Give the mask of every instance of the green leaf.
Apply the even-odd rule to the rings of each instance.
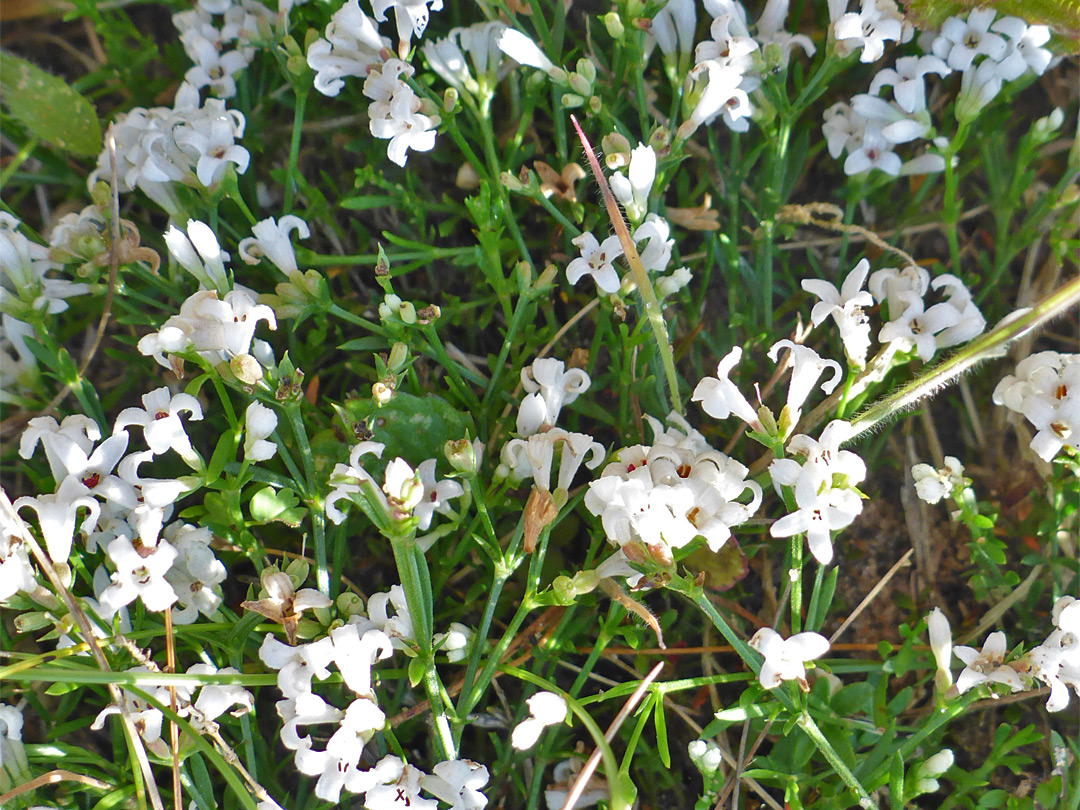
[[[62,79],[44,72],[29,62],[6,52],[0,52],[0,86],[4,104],[12,115],[24,125],[31,135],[76,155],[95,156],[100,152],[102,144],[101,128],[93,107],[88,100],[68,86]]]
[[[896,751],[891,762],[889,782],[890,806],[895,810],[901,810],[904,806],[904,764],[903,757],[899,751]]]
[[[419,397],[398,391],[385,406],[379,407],[371,400],[353,400],[345,402],[345,410],[352,419],[364,420],[375,441],[382,442],[385,446],[382,458],[384,462],[401,456],[414,467],[426,459],[442,457],[443,446],[447,440],[462,438],[465,434],[476,435],[472,420],[441,397],[434,395]]]
[[[1001,15],[1017,16],[1031,24],[1045,24],[1058,33],[1074,39],[1080,34],[1080,3],[1075,0],[996,0],[992,7]],[[948,16],[959,15],[966,16],[968,10],[986,4],[981,0],[909,0],[905,4],[909,19],[919,28],[937,28]]]
[[[205,475],[204,485],[208,486],[217,480],[221,475],[226,464],[235,457],[237,445],[237,433],[231,429],[226,431],[220,438],[212,456]]]
[[[277,521],[294,528],[300,525],[307,510],[303,507],[298,506],[300,500],[292,490],[287,488],[276,491],[272,486],[267,486],[255,493],[249,504],[249,511],[254,521],[261,524]]]
[[[656,740],[659,755],[664,768],[670,769],[671,765],[671,760],[668,742],[666,723],[666,719],[663,706],[663,693],[658,693],[654,701],[654,722],[656,734]]]

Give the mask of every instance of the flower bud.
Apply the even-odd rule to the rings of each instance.
[[[605,163],[609,169],[615,170],[629,165],[632,146],[626,138],[615,131],[601,138],[601,150],[604,156]]]
[[[444,454],[453,469],[467,477],[474,477],[477,471],[479,454],[475,443],[467,436],[461,439],[447,441],[444,446]]]
[[[509,171],[502,171],[499,176],[499,180],[502,185],[510,191],[521,192],[526,187],[523,183]]]
[[[444,112],[449,113],[454,111],[458,103],[459,95],[456,88],[450,87],[444,91],[442,107]]]
[[[569,77],[569,83],[572,90],[582,96],[590,96],[592,93],[592,84],[587,78],[576,72],[572,72]]]
[[[377,382],[372,385],[372,397],[376,404],[381,407],[389,402],[393,395],[393,388],[381,382]]]
[[[339,595],[336,601],[336,607],[341,615],[347,617],[364,615],[364,606],[363,601],[359,596],[354,593],[347,591]]]
[[[571,93],[567,93],[562,96],[561,101],[563,107],[569,109],[580,107],[585,103],[585,99],[580,95]]]
[[[263,376],[263,368],[256,358],[249,354],[244,354],[236,355],[229,360],[229,368],[238,380],[248,385],[254,385],[261,381]]]
[[[608,33],[614,40],[622,40],[625,33],[625,28],[618,13],[613,11],[601,17]]]
[[[576,62],[576,72],[584,78],[588,82],[590,86],[596,81],[596,68],[594,63],[590,59],[582,58]]]
[[[388,361],[388,370],[392,373],[398,373],[404,366],[408,359],[408,347],[403,343],[399,342],[395,342],[391,348]]]

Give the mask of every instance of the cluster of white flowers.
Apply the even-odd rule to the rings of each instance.
[[[161,366],[172,369],[178,359],[165,356],[192,351],[215,366],[227,363],[234,375],[251,384],[262,377],[261,367],[275,365],[270,344],[253,339],[259,321],[266,321],[271,329],[276,329],[276,315],[268,305],[256,303],[256,293],[237,284],[230,285],[224,264],[230,256],[222,250],[213,231],[205,223],[189,220],[186,233],[171,225],[165,237],[170,253],[200,284],[201,289],[184,301],[178,314],[169,317],[158,331],[144,336],[138,342],[139,353],[153,357]],[[249,256],[251,246],[244,244]]]
[[[1017,17],[998,17],[992,8],[971,9],[966,18],[950,17],[937,32],[924,32],[917,41],[924,53],[898,57],[894,67],[884,68],[872,78],[868,93],[854,96],[850,103],[840,102],[825,110],[823,130],[831,156],[837,158],[847,151],[843,169],[848,176],[876,169],[894,176],[942,171],[945,157],[930,151],[904,162],[894,150],[896,146],[932,136],[934,129],[926,102],[926,75],[933,73],[942,78],[957,70],[962,76],[955,117],[962,123],[970,122],[1000,92],[1003,82],[1016,79],[1029,71],[1041,76],[1051,61],[1051,53],[1043,47],[1050,37],[1047,26],[1029,25]],[[892,0],[864,0],[859,13],[847,13],[834,20],[833,31],[841,54],[861,47],[861,62],[875,62],[883,56],[885,41],[906,42],[913,34]],[[892,87],[892,102],[877,97],[884,87]],[[946,139],[934,138],[935,147],[946,147]]]
[[[423,103],[402,77],[410,77],[414,70],[412,66],[391,57],[378,68],[370,71],[363,87],[363,94],[372,100],[368,108],[371,134],[378,138],[389,140],[387,151],[388,158],[397,165],[404,166],[407,160],[407,150],[430,151],[435,145],[435,127],[438,123],[438,115],[426,115],[422,113]]]
[[[902,269],[886,268],[876,271],[869,276],[869,293],[861,289],[869,270],[869,262],[863,258],[848,275],[839,291],[830,283],[819,280],[803,280],[802,287],[821,299],[812,312],[811,319],[815,326],[831,316],[839,327],[846,355],[853,366],[860,368],[865,364],[870,342],[870,322],[862,308],[874,301],[886,305],[890,319],[878,332],[878,341],[896,352],[914,351],[923,362],[929,362],[939,350],[967,342],[985,331],[986,323],[970,292],[959,278],[951,274],[943,274],[931,280],[929,271],[915,264]],[[927,307],[924,297],[931,290],[943,290],[947,300]]]
[[[993,402],[1023,415],[1037,431],[1030,443],[1031,449],[1045,461],[1050,461],[1065,448],[1080,449],[1080,354],[1065,354],[1052,351],[1034,353],[1018,363],[1014,374],[1003,378],[993,392]]]
[[[567,492],[582,464],[589,469],[595,469],[603,460],[605,449],[588,434],[570,432],[555,426],[563,406],[572,402],[590,387],[591,380],[582,369],[566,369],[563,361],[542,357],[521,371],[522,387],[528,392],[518,409],[517,426],[519,437],[506,443],[501,450],[500,463],[495,472],[496,480],[508,479],[515,484],[532,478],[536,487],[547,492]],[[551,488],[551,475],[558,456],[558,476],[555,488]]]
[[[173,15],[173,22],[185,51],[195,65],[185,73],[183,93],[197,95],[201,89],[208,88],[215,96],[224,99],[233,97],[236,93],[235,75],[250,64],[255,54],[254,42],[260,39],[269,39],[272,35],[273,13],[258,0],[244,0],[238,3],[231,0],[201,0],[194,8]],[[214,25],[213,15],[222,16],[221,28]],[[232,50],[225,49],[230,43],[236,45]]]
[[[792,486],[797,510],[772,524],[770,534],[774,537],[786,537],[805,532],[811,554],[824,566],[833,558],[832,532],[847,527],[862,512],[862,498],[856,487],[866,476],[866,465],[856,453],[838,449],[850,436],[850,423],[835,419],[824,428],[818,441],[803,434],[794,435],[787,443],[787,452],[804,457],[802,465],[790,458],[776,459],[770,465],[770,475],[775,486]]]
[[[369,107],[370,133],[378,138],[388,140],[387,154],[390,160],[400,166],[406,165],[408,151],[430,151],[434,146],[439,116],[413,90],[404,79],[413,76],[414,68],[403,61],[409,53],[409,44],[413,35],[420,37],[427,26],[429,11],[442,9],[442,0],[373,0],[372,7],[376,20],[385,22],[387,9],[394,8],[399,37],[398,58],[393,58],[389,40],[379,34],[377,24],[359,7],[359,0],[350,0],[332,16],[323,37],[312,42],[307,51],[307,62],[316,73],[315,88],[324,95],[336,96],[344,86],[343,76],[365,77],[362,93],[371,100]],[[433,67],[451,83],[463,82],[468,71],[463,58],[460,64],[454,62],[454,46],[432,50],[428,57]],[[487,54],[494,53],[496,31],[475,35],[457,34],[473,50],[474,65],[497,66],[497,60],[489,60]]]
[[[498,45],[498,41],[508,26],[501,21],[491,21],[451,29],[446,37],[424,44],[422,51],[429,66],[448,84],[459,92],[467,92],[478,100],[484,110],[492,95],[495,85],[509,70],[509,65],[503,62],[503,54]]]
[[[324,801],[339,802],[342,790],[365,795],[364,806],[368,810],[388,810],[402,806],[436,810],[438,802],[421,796],[421,790],[462,810],[480,810],[488,802],[479,790],[488,782],[487,768],[467,759],[439,763],[429,775],[391,754],[366,771],[359,766],[365,748],[387,721],[372,689],[372,668],[378,661],[390,658],[395,648],[405,649],[404,641],[415,637],[400,586],[395,586],[390,593],[376,594],[369,601],[367,615],[354,608],[346,623],[331,629],[329,636],[296,647],[283,644],[267,633],[259,652],[260,659],[270,668],[278,671],[277,684],[283,695],[276,707],[283,724],[280,734],[283,745],[294,753],[296,768],[306,775],[319,777],[313,792]],[[344,710],[336,708],[314,692],[313,680],[329,678],[331,664],[336,666],[346,687],[356,696]],[[303,733],[303,727],[334,725],[321,750],[311,736]],[[395,605],[398,614],[388,618],[387,603]]]
[[[0,390],[9,397],[18,389],[18,381],[26,373],[35,370],[38,364],[25,340],[34,336],[33,322],[48,314],[56,314],[68,309],[68,298],[85,294],[89,291],[88,285],[45,275],[60,268],[50,257],[48,248],[32,241],[19,231],[20,221],[10,214],[0,211],[0,325],[0,340],[11,347],[0,352],[0,365],[3,369]],[[0,401],[5,401],[5,394],[0,392]]]
[[[731,528],[750,519],[760,506],[762,493],[757,483],[747,479],[748,469],[742,464],[711,447],[702,436],[676,413],[668,415],[669,427],[666,431],[658,420],[646,415],[654,437],[652,446],[635,445],[621,449],[599,478],[590,483],[584,502],[591,513],[600,517],[608,541],[619,547],[630,561],[640,563],[648,562],[668,567],[673,564],[672,550],[684,547],[697,537],[704,537],[711,551],[718,551],[732,535]],[[739,500],[748,490],[751,496],[749,504]]]
[[[181,208],[171,187],[172,182],[198,188],[209,188],[220,182],[231,163],[240,175],[246,171],[250,158],[249,151],[235,142],[244,134],[245,118],[238,110],[226,110],[224,100],[209,98],[201,106],[196,93],[194,98],[178,95],[175,107],[135,108],[119,116],[111,127],[116,146],[116,168],[120,192],[127,192],[137,187],[169,213],[178,213]],[[87,183],[91,188],[99,180],[108,180],[111,176],[110,150],[106,144]]]
[[[604,142],[610,146],[605,157],[608,167],[617,170],[610,176],[610,187],[613,195],[622,207],[633,230],[632,238],[636,245],[642,265],[648,274],[656,276],[655,289],[658,298],[664,300],[691,282],[691,272],[686,266],[678,268],[666,275],[675,243],[670,237],[670,223],[656,213],[649,213],[649,196],[656,179],[657,157],[653,147],[640,143],[631,152],[628,141],[613,133]],[[607,295],[633,290],[633,285],[622,281],[613,263],[625,253],[617,236],[610,236],[600,244],[591,232],[585,232],[571,241],[581,250],[581,255],[570,262],[566,269],[567,280],[574,285],[587,274],[593,278],[599,291]],[[627,170],[625,176],[621,170],[624,166]]]
[[[1049,712],[1057,712],[1066,708],[1070,701],[1069,686],[1080,696],[1080,601],[1072,596],[1061,596],[1053,605],[1051,618],[1055,628],[1041,644],[1010,660],[1005,634],[999,631],[991,633],[980,650],[965,646],[953,646],[948,620],[937,607],[927,617],[931,648],[937,663],[938,672],[936,679],[940,690],[952,685],[951,656],[955,655],[966,665],[955,681],[956,692],[961,694],[976,686],[997,684],[1006,685],[1013,693],[1032,688],[1040,681],[1051,689],[1046,707]]]
[[[252,694],[238,685],[213,683],[195,687],[180,685],[174,687],[178,715],[185,718],[198,730],[210,728],[216,719],[233,707],[232,716],[239,716],[253,710],[254,699]],[[168,742],[161,737],[164,718],[163,712],[143,697],[124,690],[124,708],[149,751],[159,758],[168,758],[170,749]],[[187,668],[186,674],[195,676],[241,674],[231,666],[219,669],[210,664],[200,663]],[[160,705],[169,706],[172,700],[169,689],[162,686],[155,687],[143,686],[142,690]],[[122,713],[121,707],[110,704],[98,714],[91,726],[92,730],[102,730],[107,717]],[[141,666],[126,670],[130,673],[149,673],[148,667]]]
[[[123,608],[139,598],[148,610],[163,611],[173,606],[172,617],[176,624],[191,624],[201,615],[214,618],[222,601],[220,588],[227,571],[211,549],[212,531],[176,521],[167,524],[177,500],[197,485],[197,477],[152,478],[141,475],[141,466],[172,450],[193,470],[200,471],[206,466],[188,438],[182,415],[191,422],[204,418],[197,398],[162,387],[142,396],[142,407],[125,408],[116,418],[111,436],[102,440],[98,424],[84,415],[70,415],[59,423],[51,417],[32,418],[20,441],[19,456],[29,460],[39,445],[43,446],[56,485],[55,492],[18,498],[14,503],[15,510],[27,508],[35,514],[46,552],[54,564],[66,566],[78,528],[89,553],[103,547],[111,575],[100,569],[102,577],[95,576],[95,598],[85,599],[100,619],[108,623],[114,615],[124,622]],[[17,526],[4,518],[0,546],[0,601],[20,591],[33,592],[38,584]],[[268,460],[276,451],[276,445],[264,440],[278,424],[275,413],[253,401],[245,416],[245,458],[249,461]],[[129,452],[130,430],[140,426],[147,450]]]
[[[964,468],[960,461],[954,456],[945,456],[944,461],[944,468],[936,469],[929,464],[922,463],[914,465],[911,471],[914,482],[917,496],[928,504],[936,504],[943,499],[964,488],[968,483],[964,476]]]
[[[338,500],[347,500],[360,504],[381,529],[388,529],[392,523],[415,517],[418,529],[425,531],[429,528],[436,513],[451,515],[454,511],[449,501],[462,495],[464,491],[460,483],[451,479],[435,480],[436,459],[425,460],[414,470],[404,459],[396,458],[386,465],[384,484],[380,487],[360,462],[364,455],[372,455],[380,459],[386,445],[372,441],[362,441],[352,448],[348,465],[338,463],[329,478],[333,488],[324,501],[325,515],[334,523],[339,525],[346,517],[337,506]],[[372,516],[371,509],[377,510]]]

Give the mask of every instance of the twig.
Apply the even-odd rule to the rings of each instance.
[[[909,549],[889,570],[879,581],[832,635],[829,640],[830,646],[833,647],[834,643],[876,597],[896,573],[902,568],[910,564],[910,559],[915,549]]]

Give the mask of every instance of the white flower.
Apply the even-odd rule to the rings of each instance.
[[[389,115],[385,118],[372,118],[370,124],[371,134],[380,139],[388,139],[387,154],[390,160],[400,166],[404,166],[407,160],[407,152],[411,149],[415,151],[429,151],[434,147],[435,141],[434,121],[429,117],[418,112],[420,103],[411,89],[403,83],[403,89],[398,92],[390,104]]]
[[[960,90],[956,98],[955,113],[958,122],[966,124],[975,119],[979,114],[999,93],[1003,84],[1003,77],[997,63],[990,60],[984,60],[974,69],[965,71],[962,76]]]
[[[143,427],[144,440],[153,453],[162,454],[171,448],[186,460],[194,458],[193,450],[180,418],[181,413],[187,412],[189,420],[196,421],[203,419],[202,407],[196,398],[186,393],[171,394],[169,387],[164,386],[141,396],[142,408],[128,408],[122,411],[115,420],[113,434],[135,425]]]
[[[626,177],[621,171],[615,172],[609,179],[612,193],[623,207],[630,222],[634,224],[641,222],[648,210],[648,199],[656,175],[656,156],[653,148],[640,143],[632,151]]]
[[[399,38],[398,55],[403,59],[408,55],[411,39],[414,35],[419,39],[423,34],[429,20],[429,11],[440,11],[443,6],[442,0],[372,0],[372,7],[376,20],[381,22],[386,20],[386,11],[391,8],[394,10],[397,33]]]
[[[433,647],[446,655],[449,662],[454,663],[464,660],[467,656],[475,633],[472,629],[460,622],[452,622],[446,633],[436,633],[433,638]]]
[[[589,388],[591,382],[587,372],[576,368],[566,370],[563,361],[552,358],[540,358],[521,370],[521,385],[528,394],[523,401],[518,415],[517,430],[519,436],[525,437],[554,426],[564,405],[570,404]]]
[[[252,693],[236,684],[216,683],[208,683],[201,686],[198,696],[192,705],[201,716],[200,721],[204,723],[215,720],[228,709],[234,706],[240,707],[232,713],[234,717],[254,710],[254,698]],[[187,675],[215,675],[241,674],[235,668],[229,667],[219,669],[209,664],[199,663],[193,665],[186,670]]]
[[[670,226],[666,220],[655,214],[651,213],[646,216],[644,221],[633,233],[634,242],[648,240],[646,247],[641,251],[639,257],[646,272],[661,273],[665,271],[670,260],[672,250],[674,246],[674,240],[669,239],[670,231]]]
[[[799,633],[785,640],[781,635],[771,628],[765,627],[758,630],[748,644],[761,653],[764,659],[759,675],[759,682],[766,689],[776,688],[783,680],[796,680],[803,691],[810,691],[805,676],[806,672],[804,663],[822,657],[830,648],[829,641],[817,633],[809,632]]]
[[[956,17],[947,18],[942,24],[939,35],[935,40],[932,47],[934,54],[947,61],[949,68],[960,71],[966,71],[970,68],[975,57],[983,53],[996,63],[1005,56],[1007,49],[1006,41],[1002,37],[990,32],[990,27],[996,16],[996,12],[991,8],[977,8],[971,10],[966,21]]]
[[[915,485],[917,496],[926,503],[935,504],[951,494],[955,490],[963,487],[963,465],[954,456],[945,456],[945,469],[937,470],[928,464],[917,464],[912,467],[912,475]]]
[[[148,547],[140,543],[137,548],[127,537],[119,537],[111,542],[105,552],[117,570],[112,576],[113,583],[101,595],[101,605],[113,612],[140,597],[147,610],[159,612],[167,609],[178,600],[176,593],[165,578],[177,555],[176,551],[166,540],[160,540],[156,546]]]
[[[56,493],[51,495],[46,494],[35,497],[25,496],[18,498],[13,505],[15,511],[27,505],[37,513],[42,537],[49,557],[55,563],[65,563],[70,553],[79,508],[85,508],[89,513],[82,523],[82,533],[87,534],[93,530],[100,512],[100,505],[87,491],[85,487],[74,477],[67,477],[62,482]]]
[[[266,259],[286,276],[290,277],[298,271],[294,249],[290,239],[290,233],[295,230],[300,238],[308,238],[310,234],[309,228],[304,220],[294,215],[285,215],[277,222],[272,216],[255,224],[252,228],[254,236],[243,239],[239,244],[239,254],[246,264],[257,264],[262,258]]]
[[[215,615],[222,601],[219,585],[228,577],[225,566],[217,559],[209,545],[214,536],[208,527],[197,528],[177,521],[165,528],[163,535],[177,551],[176,559],[165,577],[176,593],[179,607],[174,607],[172,617],[175,624],[189,624],[194,622],[200,614],[209,618]]]
[[[801,34],[792,34],[784,29],[784,23],[789,11],[789,0],[768,0],[756,24],[756,36],[761,45],[762,54],[768,67],[787,68],[792,50],[799,46],[808,57],[812,57],[816,51],[816,47],[808,36]]]
[[[861,146],[866,128],[866,119],[856,113],[847,102],[837,102],[825,110],[823,118],[822,132],[826,139],[827,149],[829,153],[834,159],[839,157],[844,151],[852,152]]]
[[[318,677],[321,681],[330,676],[329,664],[334,658],[335,650],[333,641],[329,636],[308,644],[291,646],[280,643],[269,632],[265,637],[259,651],[259,658],[269,667],[278,671],[277,685],[286,698],[295,699],[312,692],[312,677]]]
[[[418,529],[425,532],[430,526],[435,513],[450,515],[454,513],[448,501],[465,493],[462,486],[457,480],[445,479],[435,482],[436,459],[427,459],[417,467],[416,474],[423,488],[418,504],[413,509],[413,515],[419,520]]]
[[[191,350],[197,352],[207,360],[218,363],[249,352],[257,325],[261,321],[266,321],[272,329],[276,329],[276,318],[270,306],[256,304],[249,292],[235,288],[220,301],[216,290],[202,290],[189,297],[181,306],[180,312],[167,320],[158,332],[146,335],[139,340],[138,347],[141,354],[151,356],[164,368],[173,368],[164,355]]]
[[[716,60],[706,60],[697,64],[688,75],[688,82],[698,81],[706,73],[707,81],[691,114],[690,119],[680,126],[677,135],[681,138],[689,137],[698,126],[711,123],[715,118],[722,115],[725,124],[734,132],[746,132],[749,128],[749,118],[753,111],[747,93],[754,88],[756,80],[749,80],[735,65]]]
[[[360,8],[358,0],[349,0],[334,13],[325,33],[325,39],[318,39],[309,46],[306,57],[309,67],[316,71],[314,86],[317,91],[328,96],[336,96],[344,85],[343,76],[366,76],[370,68],[381,63],[390,46],[390,40],[380,36],[376,25]]]
[[[593,277],[599,290],[607,295],[618,292],[621,283],[618,271],[613,266],[613,261],[623,255],[623,249],[617,236],[608,237],[601,245],[590,232],[586,232],[571,241],[581,250],[581,256],[571,261],[566,270],[568,281],[574,285],[586,274]]]
[[[901,38],[903,26],[900,20],[893,16],[884,14],[876,0],[863,0],[859,13],[846,13],[833,22],[833,33],[845,52],[849,52],[857,48],[863,49],[859,60],[864,63],[876,62],[884,53],[884,42],[889,41],[897,41]]]
[[[809,461],[795,472],[793,465],[798,465],[790,459],[776,459],[770,466],[770,473],[775,483],[794,487],[797,510],[773,523],[769,530],[772,537],[787,537],[806,532],[809,549],[821,565],[828,565],[834,556],[830,532],[847,527],[862,511],[862,502],[857,492],[849,488],[836,488],[829,486],[818,466]]]
[[[959,278],[951,274],[943,274],[932,281],[931,288],[936,290],[943,287],[948,290],[947,303],[960,313],[960,320],[954,325],[945,329],[934,337],[938,348],[945,348],[967,342],[983,332],[986,326],[985,319],[976,305],[970,292]]]
[[[868,287],[875,300],[881,303],[887,303],[890,316],[897,317],[906,309],[912,297],[920,298],[929,290],[930,276],[927,270],[917,265],[910,265],[902,271],[894,268],[886,268],[876,271],[870,276]]]
[[[367,810],[401,810],[406,807],[410,810],[437,810],[438,802],[420,797],[421,780],[424,774],[414,767],[393,756],[388,756],[379,762],[374,771],[378,772],[378,784],[367,790],[363,807]]]
[[[533,435],[525,439],[513,439],[504,446],[500,455],[503,471],[513,483],[532,478],[538,488],[551,492],[551,471],[554,464],[555,452],[559,450],[559,470],[556,489],[568,491],[579,468],[583,463],[589,470],[594,469],[603,461],[605,453],[603,446],[586,434],[568,432],[559,428],[554,428],[546,432]]]
[[[926,54],[919,56],[909,56],[897,58],[896,67],[881,69],[870,82],[869,93],[877,95],[883,86],[892,86],[895,101],[906,114],[926,110],[924,77],[929,73],[934,73],[943,78],[951,72],[946,62],[931,54]]]
[[[1005,633],[999,631],[989,634],[981,651],[965,646],[954,646],[953,653],[967,665],[957,678],[956,683],[957,690],[961,694],[982,683],[1001,683],[1007,685],[1014,692],[1023,690],[1023,684],[1017,671],[1003,663],[1007,650]]]
[[[152,509],[161,508],[171,505],[186,491],[192,488],[189,484],[177,479],[167,478],[163,479],[145,478],[140,475],[139,468],[142,464],[153,459],[154,455],[152,451],[148,450],[131,454],[122,460],[118,469],[121,479],[139,491],[139,496],[145,503],[139,505]]]
[[[245,411],[244,444],[244,460],[250,462],[264,461],[273,457],[277,451],[277,443],[265,440],[277,429],[278,417],[274,411],[258,402],[252,401]]]
[[[452,760],[438,763],[433,767],[434,775],[424,775],[420,782],[422,789],[450,805],[450,810],[481,810],[487,806],[487,799],[480,791],[487,783],[489,777],[488,768],[471,760]]]
[[[557,68],[534,41],[524,34],[512,28],[506,28],[500,35],[497,41],[498,48],[520,64],[542,70],[553,78],[560,77],[565,79],[565,72],[561,68]]]
[[[801,283],[802,289],[822,299],[812,307],[811,320],[814,326],[820,325],[826,318],[831,316],[839,329],[846,356],[853,365],[859,368],[865,365],[870,342],[870,323],[863,309],[874,304],[870,293],[861,289],[869,271],[869,262],[863,258],[845,279],[839,292],[832,283],[817,279],[804,279]]]
[[[723,761],[721,751],[715,742],[698,739],[690,742],[688,746],[688,754],[691,760],[699,770],[706,774],[716,773]]]
[[[863,134],[861,143],[855,148],[851,150],[844,163],[844,173],[849,176],[864,173],[874,168],[892,176],[898,176],[902,165],[902,160],[892,149],[892,144],[881,132],[879,128],[867,126]]]
[[[520,723],[512,730],[511,743],[516,750],[526,750],[535,744],[544,728],[548,726],[561,723],[565,720],[567,713],[567,705],[564,698],[552,692],[542,691],[535,694],[526,701],[530,712],[530,717]]]
[[[1005,34],[1008,39],[1008,48],[1005,56],[1001,58],[998,69],[1005,81],[1012,81],[1030,70],[1037,75],[1043,75],[1053,58],[1051,51],[1043,47],[1050,39],[1050,29],[1044,25],[1030,25],[1016,17],[1004,17],[995,21],[990,27],[992,31]]]
[[[338,524],[344,520],[345,516],[336,506],[337,501],[359,493],[361,486],[367,485],[370,491],[377,494],[379,490],[377,483],[361,464],[360,459],[369,454],[381,458],[385,446],[381,443],[370,441],[363,441],[354,446],[350,453],[349,465],[336,464],[329,480],[335,485],[324,501],[324,508],[326,515],[333,523]]]
[[[885,324],[878,335],[879,343],[886,344],[897,342],[904,348],[913,348],[924,363],[930,361],[937,350],[936,334],[958,324],[961,319],[961,313],[947,303],[936,304],[925,311],[922,299],[912,297],[907,307],[899,317]]]
[[[742,352],[741,347],[736,346],[721,360],[717,367],[717,376],[703,378],[695,388],[692,397],[692,402],[700,402],[706,413],[716,419],[725,419],[734,414],[756,430],[762,429],[757,413],[736,386],[728,379],[728,375],[741,360]]]
[[[447,37],[431,42],[425,43],[422,49],[429,66],[445,81],[460,92],[468,92],[477,96],[483,103],[490,98],[499,74],[503,54],[497,44],[507,25],[500,21],[489,21],[475,24],[466,28],[452,28]],[[471,62],[475,76],[466,61],[466,54]]]
[[[926,618],[931,650],[938,668],[935,677],[935,683],[940,691],[944,692],[953,684],[953,678],[951,670],[952,638],[951,629],[947,618],[940,608],[935,607]]]
[[[831,379],[821,384],[821,388],[826,394],[830,394],[840,382],[843,372],[839,364],[834,360],[822,358],[811,348],[786,339],[775,342],[767,354],[775,363],[778,359],[780,349],[787,348],[790,353],[791,376],[785,408],[789,415],[791,425],[797,423],[803,405],[825,370],[830,368],[834,371]]]

